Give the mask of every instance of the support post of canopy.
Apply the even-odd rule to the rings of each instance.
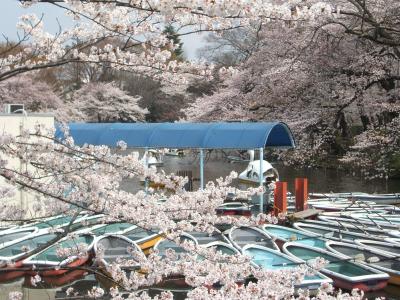
[[[148,163],[149,163],[148,160],[148,149],[146,146],[144,154],[145,156],[145,169],[147,170],[149,168]],[[149,184],[147,175],[146,173],[145,180],[145,193],[147,196],[148,192],[148,186]]]
[[[200,149],[200,190],[203,190],[204,188],[204,150],[202,149]]]
[[[263,159],[264,155],[263,150],[264,150],[263,148],[259,148],[259,159],[260,163],[259,174],[259,178],[260,188],[263,188]],[[263,213],[263,192],[261,192],[260,195],[260,213]]]

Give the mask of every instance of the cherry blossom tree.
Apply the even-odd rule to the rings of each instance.
[[[187,192],[183,189],[186,179],[172,174],[157,173],[154,169],[147,169],[140,163],[137,154],[121,155],[104,146],[76,146],[66,130],[64,140],[54,140],[54,133],[37,126],[33,132],[25,132],[17,137],[0,135],[0,176],[15,186],[37,194],[36,213],[46,217],[61,213],[75,216],[82,210],[103,216],[101,222],[128,222],[149,230],[163,230],[164,236],[181,244],[188,251],[177,259],[176,253],[169,252],[164,260],[154,253],[146,257],[134,252],[131,264],[139,262],[147,272],[126,274],[119,263],[112,264],[107,270],[111,280],[121,287],[110,291],[112,299],[122,299],[122,287],[129,295],[129,299],[149,299],[144,295],[137,292],[139,288],[153,285],[178,271],[185,276],[186,283],[193,288],[188,295],[188,299],[229,299],[294,298],[294,282],[300,281],[305,274],[321,267],[324,262],[305,265],[293,271],[270,271],[257,268],[250,264],[250,258],[240,255],[228,257],[212,250],[206,250],[189,242],[179,243],[179,235],[184,231],[212,232],[219,223],[257,225],[264,222],[276,222],[275,218],[263,213],[248,219],[217,215],[215,209],[222,204],[227,193],[234,191],[230,184],[236,174],[208,183],[202,191]],[[22,37],[17,44],[9,44],[0,54],[0,81],[4,81],[20,74],[71,63],[83,62],[152,77],[171,84],[186,82],[188,74],[205,77],[212,75],[212,66],[184,61],[171,61],[171,54],[177,47],[163,34],[164,24],[172,24],[178,28],[192,32],[214,31],[219,32],[252,24],[255,20],[268,27],[278,26],[272,33],[278,41],[278,27],[291,32],[291,22],[319,22],[321,18],[325,21],[340,14],[331,2],[317,1],[204,1],[161,0],[137,1],[112,0],[108,1],[91,0],[85,1],[69,0],[62,1],[23,1],[24,6],[48,2],[64,11],[78,23],[73,28],[60,30],[56,35],[44,32],[42,20],[34,15],[23,15],[18,25]],[[237,83],[234,89],[225,88],[220,99],[228,99],[226,107],[209,100],[210,106],[205,111],[208,116],[227,113],[241,119],[251,119],[260,108],[262,77],[265,65],[260,64],[264,55],[260,51],[248,65],[259,63],[258,68],[228,80],[226,85]],[[287,62],[283,55],[276,61],[267,60],[267,78],[275,73],[290,74],[293,64],[297,75],[307,76],[307,62],[295,64],[295,56],[292,52]],[[158,191],[130,193],[120,189],[120,182],[143,176],[175,192],[171,194]],[[24,211],[1,201],[0,219],[8,221],[24,220]],[[339,298],[346,299],[362,299],[360,294],[339,294],[335,297],[327,295],[333,290],[330,285],[323,285],[320,290],[319,299]],[[6,159],[20,159],[29,166],[23,171],[8,164]],[[122,41],[121,46],[100,43],[110,38],[117,38]],[[99,297],[105,293],[102,289],[94,287],[88,296]],[[270,43],[269,52],[287,49],[282,38],[276,50]],[[282,108],[274,118],[290,119]],[[253,275],[255,282],[240,285],[249,275]],[[254,102],[249,108],[247,95],[253,93]],[[7,197],[12,191],[2,188],[0,194]],[[300,291],[300,299],[310,298],[306,291]],[[14,54],[14,48],[24,44],[24,50]],[[317,118],[310,113],[311,118],[304,126],[314,123]],[[260,189],[248,189],[248,195],[259,193]],[[232,74],[232,70],[223,68],[220,74]],[[171,293],[163,293],[161,299],[171,299]],[[284,83],[276,79],[275,85],[283,89]],[[303,103],[292,104],[289,98],[285,102],[299,108]],[[127,146],[122,140],[117,146],[122,150]],[[306,84],[302,83],[291,88],[299,90]],[[99,97],[86,99],[94,103]],[[41,279],[35,276],[32,281],[36,283]],[[22,295],[13,293],[14,300]],[[214,285],[219,285],[219,289],[210,289]],[[279,95],[277,87],[273,95]],[[295,83],[294,76],[288,81]],[[275,103],[273,110],[281,104]]]
[[[251,2],[245,0],[235,1],[189,1],[183,2],[179,0],[171,1],[164,0],[160,1],[91,1],[67,0],[62,2],[50,0],[46,1],[20,1],[23,5],[28,6],[42,2],[47,2],[64,10],[66,14],[75,20],[76,24],[73,28],[61,30],[56,34],[50,34],[44,31],[42,20],[34,15],[24,15],[18,24],[21,38],[17,45],[30,44],[24,50],[16,55],[8,55],[15,47],[14,43],[0,53],[3,58],[0,62],[0,81],[20,73],[77,62],[85,62],[95,64],[105,64],[109,67],[123,69],[177,83],[182,81],[185,73],[194,73],[204,76],[209,75],[210,67],[185,61],[179,62],[170,59],[172,51],[180,46],[172,43],[164,32],[164,24],[175,25],[180,31],[177,35],[209,31],[222,31],[248,25],[255,18],[265,21],[274,20],[287,20],[310,17],[330,10],[328,6],[320,3],[309,6],[300,2],[286,3],[279,1],[265,2],[261,1]],[[101,42],[110,38],[117,38],[123,41],[122,46],[101,45]],[[301,13],[293,14],[297,7],[301,7]],[[134,50],[138,47],[144,47],[139,54]]]
[[[394,146],[387,154],[366,160],[353,155],[344,161],[377,172],[379,176],[387,176],[389,166],[398,156],[396,139],[391,132],[395,132],[398,114],[398,90],[397,86],[399,61],[396,48],[387,39],[385,44],[367,36],[363,37],[362,19],[359,14],[371,6],[370,19],[393,14],[391,10],[384,6],[373,7],[374,1],[365,1],[365,5],[371,4],[361,9],[353,6],[360,1],[329,1],[332,5],[332,17],[315,19],[313,24],[297,22],[285,26],[275,23],[263,29],[259,35],[261,39],[257,51],[242,65],[238,74],[222,83],[218,92],[213,95],[200,98],[185,111],[188,120],[275,120],[286,121],[294,131],[298,145],[296,151],[285,153],[284,157],[287,162],[301,166],[324,166],[326,162],[342,157],[348,150],[356,151],[361,147],[350,148],[358,131],[371,130],[371,134],[362,135],[358,139],[364,143],[371,137],[377,134]],[[389,22],[385,26],[395,32],[396,25],[389,17],[382,22]],[[365,155],[374,150],[364,147]],[[382,146],[381,150],[388,149]]]
[[[115,83],[105,83],[100,82],[96,83],[89,83],[85,85],[73,94],[73,105],[76,111],[76,115],[71,118],[88,122],[139,122],[144,120],[148,110],[141,108],[138,104],[140,97],[133,97],[129,95],[124,91],[117,87]]]
[[[45,82],[34,78],[26,74],[22,74],[0,82],[0,105],[2,108],[4,104],[14,104],[12,103],[24,104],[27,112],[45,112],[54,113],[58,120],[66,121],[66,108],[56,91]]]

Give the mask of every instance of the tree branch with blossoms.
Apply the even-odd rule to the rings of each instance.
[[[166,258],[161,258],[156,251],[147,257],[139,253],[133,255],[131,260],[117,262],[109,266],[107,270],[113,282],[125,292],[131,293],[132,297],[140,297],[137,293],[138,289],[158,284],[165,278],[179,273],[185,276],[186,283],[193,288],[187,298],[209,297],[215,293],[203,287],[217,284],[221,286],[215,294],[229,298],[235,294],[238,298],[248,296],[265,296],[280,293],[288,296],[294,294],[293,283],[304,276],[304,269],[284,272],[273,272],[259,269],[251,265],[249,258],[241,255],[228,257],[217,252],[213,249],[205,249],[190,242],[181,242],[179,237],[183,231],[215,232],[215,224],[226,223],[234,225],[256,225],[265,220],[275,221],[268,216],[262,215],[248,219],[244,218],[236,219],[229,216],[218,216],[214,210],[223,203],[226,193],[232,191],[230,184],[236,174],[207,183],[203,191],[187,192],[183,188],[186,179],[145,169],[135,154],[123,155],[112,153],[108,147],[87,145],[82,147],[76,146],[71,138],[66,134],[64,140],[55,140],[52,131],[47,132],[38,125],[33,133],[26,131],[19,137],[2,136],[0,151],[2,157],[19,159],[28,166],[23,173],[13,168],[4,161],[0,167],[0,175],[10,183],[36,194],[39,202],[46,204],[36,213],[56,214],[60,213],[77,215],[83,210],[91,214],[103,214],[98,223],[119,222],[128,222],[157,233],[161,230],[165,237],[175,242],[187,251],[183,254],[169,253]],[[127,179],[132,180],[139,176],[149,176],[154,180],[174,189],[175,193],[168,196],[156,190],[152,195],[143,192],[131,193],[120,190],[120,181]],[[124,266],[139,263],[144,273],[132,272],[126,273]],[[252,274],[258,282],[241,287],[239,283]],[[1,218],[12,218],[12,208],[8,207],[7,216],[0,214]],[[76,255],[71,249],[60,249],[65,253]],[[247,194],[255,193],[259,189],[248,189]],[[64,232],[68,236],[74,236],[74,232]],[[166,198],[165,202],[159,203],[159,198]],[[98,268],[94,267],[90,272],[98,272]],[[25,211],[16,211],[18,217]],[[81,246],[77,245],[77,251],[82,252]],[[125,148],[125,143],[119,143],[120,147]],[[38,268],[37,272],[48,270]],[[288,280],[282,282],[283,277]],[[53,176],[51,181],[48,176]]]

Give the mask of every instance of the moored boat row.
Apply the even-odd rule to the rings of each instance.
[[[294,270],[300,265],[313,268],[312,262],[320,256],[330,262],[319,271],[312,275],[306,274],[302,281],[293,283],[294,289],[307,288],[315,292],[322,283],[332,282],[336,287],[344,289],[358,288],[365,291],[379,290],[389,283],[400,284],[399,259],[395,253],[400,253],[400,245],[392,240],[398,237],[397,226],[389,226],[390,230],[373,227],[371,222],[364,224],[364,220],[343,222],[336,219],[320,219],[320,221],[308,221],[295,223],[293,228],[269,224],[253,227],[245,226],[233,227],[225,232],[216,231],[212,233],[196,232],[183,232],[178,242],[167,239],[167,235],[158,229],[145,229],[129,223],[116,223],[92,225],[65,237],[55,230],[30,226],[21,226],[0,232],[3,236],[4,242],[0,249],[0,280],[8,280],[14,276],[39,274],[44,277],[55,276],[70,272],[74,268],[94,262],[105,272],[110,264],[130,260],[130,265],[121,264],[128,271],[146,272],[139,263],[135,264],[133,252],[139,252],[144,258],[155,250],[162,258],[166,256],[167,249],[173,249],[177,255],[188,251],[179,243],[186,241],[197,247],[213,248],[227,255],[243,254],[250,257],[254,267],[269,270]],[[186,285],[183,274],[174,274],[174,280],[168,282],[182,287]],[[94,221],[96,216],[90,216]]]

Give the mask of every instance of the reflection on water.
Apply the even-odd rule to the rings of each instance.
[[[315,170],[307,169],[295,170],[289,167],[279,165],[274,165],[278,170],[280,174],[280,180],[288,182],[288,189],[293,192],[294,179],[297,177],[307,177],[309,180],[309,192],[350,192],[389,193],[400,192],[400,180],[365,181],[358,177],[333,170]],[[25,300],[62,299],[66,297],[65,290],[72,284],[81,295],[87,295],[87,291],[98,284],[93,275],[88,275],[76,274],[78,281],[73,282],[73,274],[68,274],[72,278],[65,278],[65,282],[60,278],[54,278],[46,283],[39,283],[37,287],[30,286],[30,277],[17,279],[13,282],[5,283],[0,283],[0,300],[8,300],[8,294],[12,291],[18,291],[22,292]],[[220,153],[218,157],[213,157],[205,162],[205,182],[220,177],[227,176],[231,171],[235,171],[239,173],[247,167],[247,162],[228,163]],[[168,173],[173,172],[175,173],[180,170],[192,170],[194,178],[199,178],[199,163],[197,157],[193,156],[187,156],[183,159],[176,157],[166,157],[163,169]],[[384,291],[370,296],[385,296],[389,299],[397,299],[400,294],[400,288],[391,285]],[[138,181],[127,181],[122,184],[122,188],[129,191],[136,191],[143,188]],[[176,292],[176,299],[183,299],[186,291]],[[153,289],[148,292],[153,296],[160,291]],[[194,188],[198,188],[199,182],[194,180]]]
[[[96,280],[94,275],[87,274],[78,280],[60,285],[56,284],[52,286],[50,284],[42,283],[38,283],[36,287],[32,286],[30,283],[31,276],[19,278],[11,282],[3,283],[0,286],[0,300],[9,300],[9,292],[21,292],[23,295],[23,300],[51,300],[60,299],[58,300],[67,299],[93,299],[88,297],[88,292],[94,287],[100,287],[107,291],[108,291],[108,287],[103,286]],[[174,299],[180,300],[186,298],[187,293],[187,289],[177,290],[170,290],[174,295]],[[154,297],[160,294],[163,290],[159,288],[150,288],[141,290],[141,292],[146,292],[149,296]],[[72,295],[67,295],[66,290],[73,287],[73,291]],[[104,297],[95,299],[109,299],[111,298],[107,293]]]
[[[41,287],[39,282],[37,287],[33,287],[26,283],[30,280],[31,277],[21,278],[9,283],[4,283],[0,285],[0,300],[9,300],[9,293],[17,291],[23,294],[23,300],[48,300],[87,299],[93,299],[88,297],[87,296],[89,291],[95,286],[101,287],[106,290],[106,288],[101,286],[95,279],[94,275],[88,275],[82,279],[76,281],[62,286],[47,287],[45,288]],[[400,289],[398,286],[388,285],[385,289],[377,292],[369,293],[365,295],[367,299],[375,299],[379,297],[389,300],[395,300],[399,299]],[[173,290],[169,290],[174,294],[174,299],[179,300],[184,300],[187,294],[187,289],[177,289]],[[157,288],[151,288],[143,290],[150,296],[154,297],[159,294],[164,290]],[[72,287],[76,296],[72,298],[66,294],[67,289]],[[105,295],[104,297],[95,299],[110,299],[110,295]]]
[[[58,278],[58,281],[55,281],[50,278],[45,278],[34,287],[31,283],[31,276],[27,276],[19,278],[12,282],[4,283],[0,285],[0,300],[9,300],[9,292],[22,292],[24,300],[45,300],[62,299],[67,297],[66,292],[66,288],[72,287],[82,295],[87,295],[87,292],[94,286],[98,285],[93,275],[86,274],[84,276],[80,275],[75,277],[75,280],[66,280],[62,283],[62,277]],[[68,274],[63,277],[68,277],[73,278]]]
[[[279,164],[272,163],[274,167],[278,169],[281,181],[288,181],[288,190],[294,192],[294,179],[297,177],[305,177],[309,179],[309,192],[357,192],[380,193],[400,193],[400,179],[366,181],[360,177],[354,176],[342,171],[327,169],[297,169]],[[248,162],[240,162],[230,163],[220,154],[213,154],[205,163],[205,182],[221,177],[227,176],[231,171],[242,172],[247,166]],[[183,158],[175,157],[165,157],[163,169],[167,173],[175,173],[181,170],[191,170],[194,178],[199,178],[199,164],[198,157],[194,155],[189,155]],[[123,184],[123,188],[128,190],[133,191],[143,188],[139,183],[130,181]],[[198,189],[199,181],[194,181],[194,187]]]

